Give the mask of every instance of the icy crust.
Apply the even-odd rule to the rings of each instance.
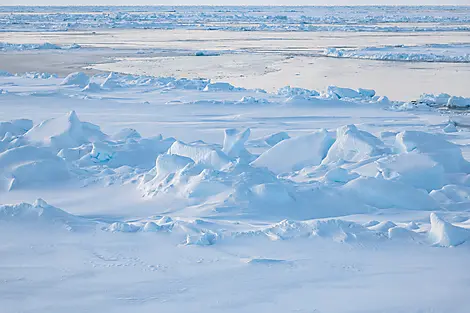
[[[340,58],[371,59],[373,60],[394,61],[425,62],[441,62],[464,63],[470,62],[470,44],[428,44],[430,45],[416,46],[406,46],[370,47],[355,50],[353,49],[344,49],[330,48],[323,52],[325,56]]]

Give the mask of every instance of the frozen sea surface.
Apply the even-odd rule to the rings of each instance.
[[[320,91],[286,87],[273,94],[208,80],[111,74],[90,76],[75,72],[64,78],[45,73],[3,74],[0,78],[0,223],[1,245],[0,275],[3,312],[92,312],[111,311],[220,312],[414,312],[466,312],[465,295],[469,293],[467,263],[470,239],[469,135],[465,114],[439,110],[453,103],[469,103],[469,99],[427,94],[420,103],[392,102],[371,90],[331,87]]]
[[[1,7],[0,12],[0,220],[0,301],[3,313],[124,312],[301,312],[468,313],[470,242],[470,124],[469,63],[462,62],[468,48],[468,7],[185,7],[66,7]],[[371,59],[344,58],[344,53],[355,53]],[[325,51],[339,51],[343,57],[325,57]]]
[[[323,31],[374,32],[423,32],[446,31],[468,31],[470,27],[470,9],[466,6],[429,6],[425,7],[407,6],[389,6],[337,7],[336,6],[310,7],[297,6],[293,7],[255,7],[213,6],[197,7],[174,6],[122,7],[0,7],[0,29],[4,31],[54,31],[102,29],[116,28],[123,29],[191,29],[246,31]]]

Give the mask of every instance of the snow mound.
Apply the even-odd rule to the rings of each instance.
[[[57,183],[69,179],[70,174],[64,160],[58,157],[45,148],[39,148],[32,146],[24,146],[10,149],[0,154],[0,172],[1,176],[0,181],[2,185],[3,189],[9,190],[27,187],[34,185],[48,183]]]
[[[449,173],[464,172],[468,171],[470,167],[469,163],[463,158],[460,147],[446,140],[438,134],[434,134],[420,131],[405,131],[400,133],[396,137],[396,145],[399,151],[405,153],[419,153],[427,155],[432,160],[443,167],[445,171]]]
[[[66,86],[77,86],[81,88],[85,88],[90,82],[90,80],[89,76],[82,72],[76,72],[68,75],[61,83],[61,85]]]
[[[470,239],[470,230],[464,228],[458,227],[444,220],[435,213],[431,213],[430,217],[431,225],[431,229],[429,233],[429,237],[433,244],[438,246],[449,247],[457,246],[465,242]]]
[[[381,178],[367,177],[361,177],[347,183],[341,189],[345,191],[352,197],[364,203],[379,209],[386,209],[393,208],[409,210],[434,210],[439,208],[439,206],[435,200],[429,196],[427,192],[423,190],[414,188],[413,187],[397,181],[386,180]]]
[[[393,227],[389,229],[388,230],[388,235],[389,239],[396,240],[407,240],[414,241],[418,239],[418,234],[415,232],[406,228],[400,227],[396,226],[398,227]]]
[[[435,189],[439,189],[444,185],[446,180],[444,168],[425,154],[415,153],[411,152],[397,155],[391,155],[381,158],[374,162],[365,165],[354,170],[355,172],[365,176],[375,177],[379,175],[384,179],[396,181],[421,189],[425,189],[431,191]]]
[[[83,218],[75,216],[48,204],[43,199],[38,199],[32,204],[26,203],[22,203],[14,205],[0,205],[0,221],[16,224],[23,226],[26,224],[43,224],[60,226],[72,231],[81,229],[83,227],[89,227],[94,225],[94,223]]]
[[[285,173],[300,170],[305,167],[310,166],[319,165],[325,157],[334,140],[330,134],[324,129],[309,134],[284,140],[280,142],[262,154],[253,162],[251,164],[256,167],[265,167],[277,174]]]
[[[37,143],[41,145],[53,147],[58,151],[65,148],[77,147],[83,144],[97,141],[101,141],[107,138],[105,134],[101,132],[99,126],[86,122],[81,122],[74,110],[63,116],[46,120],[35,126],[24,135],[26,139],[33,143]]]
[[[386,148],[383,142],[373,135],[365,131],[360,130],[354,125],[347,125],[337,129],[337,136],[336,140],[331,147],[322,163],[323,164],[332,163],[353,162],[357,162],[377,156],[391,152]]]
[[[470,187],[466,186],[451,185],[447,185],[437,190],[433,190],[430,194],[435,200],[441,204],[446,205],[450,205],[449,210],[452,206],[456,206],[463,205],[463,207],[467,206],[470,201]]]

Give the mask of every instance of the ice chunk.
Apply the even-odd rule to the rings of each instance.
[[[129,139],[140,139],[141,137],[140,133],[136,130],[132,128],[124,128],[117,133],[112,136],[112,139],[117,140],[125,141]],[[160,140],[163,139],[160,134]]]
[[[438,164],[442,165],[446,172],[451,172],[451,173],[467,171],[470,167],[469,163],[463,158],[461,150],[458,146],[446,140],[441,136],[437,134],[433,134],[419,131],[405,131],[398,134],[396,138],[396,145],[401,152],[412,152],[425,154]]]
[[[457,128],[455,124],[451,122],[449,122],[443,129],[444,132],[449,133],[453,133],[458,132]]]
[[[207,84],[203,90],[203,91],[208,92],[220,92],[235,91],[242,90],[244,89],[234,87],[234,86],[228,83],[222,82],[218,82],[214,83],[211,83]]]
[[[375,90],[370,89],[366,89],[360,88],[357,90],[360,95],[365,98],[371,98],[375,96],[376,94]]]
[[[112,89],[122,87],[122,85],[119,79],[120,77],[116,73],[112,72],[107,76],[107,77],[103,83],[101,84],[101,88],[106,89]]]
[[[392,228],[397,226],[396,224],[390,221],[383,221],[375,225],[373,225],[369,227],[367,227],[371,230],[379,232],[387,232]]]
[[[0,122],[0,139],[4,137],[8,133],[12,136],[18,136],[22,135],[29,130],[32,126],[30,127],[29,123],[25,122],[27,121],[31,122],[32,125],[32,121],[28,120],[18,120],[16,121],[4,122]]]
[[[98,92],[102,90],[101,86],[98,84],[93,82],[89,82],[82,90],[84,92]]]
[[[268,136],[264,138],[264,140],[270,147],[274,146],[280,142],[285,140],[291,138],[286,132],[279,132]]]
[[[415,240],[418,235],[418,234],[411,230],[401,227],[396,226],[398,227],[393,227],[389,229],[388,230],[388,236],[390,239],[397,240],[395,239],[402,240]]]
[[[206,246],[215,244],[219,236],[217,233],[208,230],[201,233],[202,234],[192,235],[187,235],[187,236],[185,244],[188,245],[195,245]]]
[[[176,141],[172,145],[168,150],[168,154],[173,154],[187,157],[193,160],[197,163],[203,164],[207,166],[219,169],[229,165],[232,161],[225,153],[220,150],[206,146],[198,145],[191,145]]]
[[[330,134],[325,130],[324,129],[305,135],[284,140],[280,142],[262,154],[253,162],[251,164],[256,167],[265,167],[277,174],[290,172],[300,170],[307,166],[319,165],[326,155],[334,140]]]
[[[89,84],[90,80],[89,76],[82,72],[76,72],[70,74],[62,81],[61,85],[68,86],[77,86],[83,88],[84,88]]]
[[[447,103],[447,107],[452,108],[466,108],[470,107],[470,98],[468,98],[452,96],[452,97],[449,98]]]
[[[386,148],[382,141],[373,135],[367,132],[359,130],[355,125],[347,125],[337,129],[337,136],[336,140],[329,150],[327,155],[322,164],[346,161],[349,162],[357,162],[386,153],[390,152],[388,148]]]
[[[235,158],[248,155],[249,153],[244,146],[250,135],[250,130],[249,128],[243,131],[239,131],[235,129],[229,129],[225,130],[225,135],[224,140],[223,147],[222,151],[230,157]]]
[[[286,86],[287,87],[280,88],[277,92],[278,95],[290,98],[296,96],[305,97],[303,98],[316,97],[320,94],[316,91],[302,88]]]
[[[46,120],[35,126],[24,135],[30,142],[37,143],[46,146],[51,146],[59,151],[62,149],[76,147],[87,143],[104,140],[107,136],[103,133],[101,131],[99,127],[93,124],[85,122],[81,122],[74,111],[71,112],[63,116]]]
[[[430,217],[431,225],[431,229],[429,233],[429,236],[433,244],[436,245],[446,247],[458,246],[459,245],[470,239],[470,230],[464,228],[458,227],[444,220],[435,213],[431,213]]]
[[[343,168],[339,167],[331,170],[326,173],[324,177],[324,180],[330,182],[342,183],[346,183],[350,181],[359,177],[359,175],[355,173],[349,173],[348,170],[347,170]]]
[[[464,186],[451,185],[447,185],[438,190],[433,190],[430,194],[435,200],[442,204],[454,204],[461,203],[466,204],[470,202],[470,187]]]
[[[339,99],[345,98],[352,99],[358,99],[363,98],[363,95],[359,92],[355,90],[348,88],[343,88],[335,86],[329,86],[327,89],[327,94],[332,96],[336,96]]]
[[[108,227],[107,230],[111,232],[118,232],[131,233],[139,231],[141,229],[138,226],[130,223],[120,222],[115,222]]]

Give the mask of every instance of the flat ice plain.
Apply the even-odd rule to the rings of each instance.
[[[3,312],[304,312],[468,313],[470,237],[470,93],[470,17],[469,7],[134,7],[99,8],[0,7],[0,236],[0,304]]]

